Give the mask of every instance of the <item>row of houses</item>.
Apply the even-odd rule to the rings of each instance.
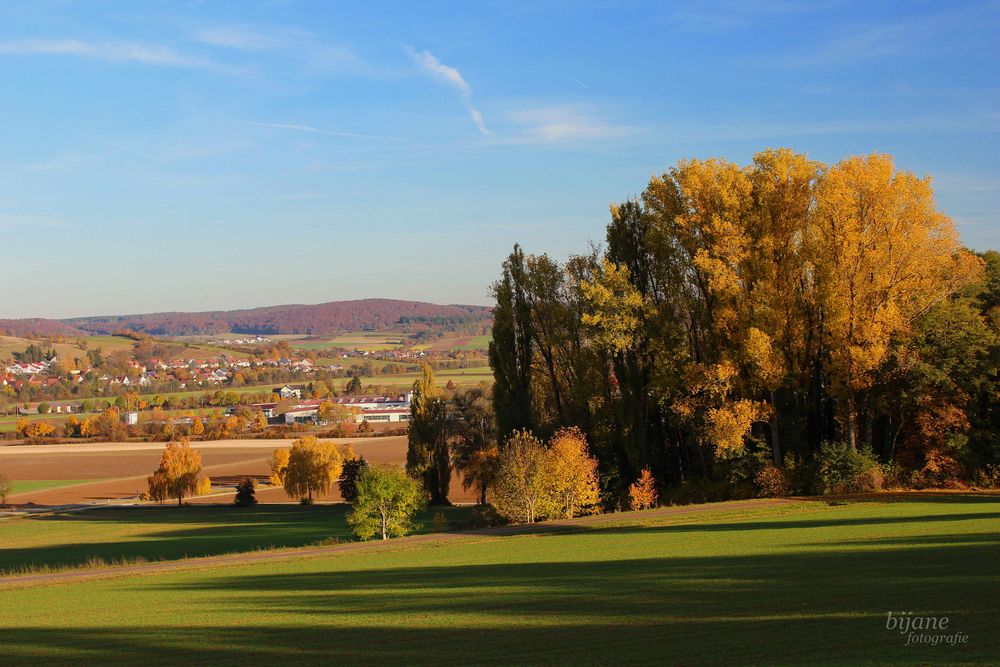
[[[47,371],[57,359],[54,357],[47,361],[19,363],[15,363],[5,367],[5,374],[10,375],[35,375],[43,373]]]

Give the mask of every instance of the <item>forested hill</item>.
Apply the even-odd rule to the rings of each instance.
[[[421,302],[387,299],[364,299],[349,301],[338,301],[312,305],[283,305],[233,311],[179,312],[70,318],[65,320],[26,319],[22,320],[0,320],[0,331],[15,335],[46,334],[107,334],[127,329],[157,335],[203,335],[227,332],[269,334],[323,334],[337,331],[405,327],[413,329],[438,326],[484,328],[491,318],[492,309],[484,306],[460,305],[443,305]]]
[[[85,335],[84,331],[59,320],[40,318],[27,318],[25,319],[0,319],[0,335],[23,336],[60,336]]]

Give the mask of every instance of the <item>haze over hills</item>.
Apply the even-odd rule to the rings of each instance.
[[[437,325],[456,326],[483,324],[491,319],[492,307],[470,305],[442,305],[423,302],[376,298],[347,301],[336,301],[313,305],[293,304],[227,311],[149,313],[145,314],[79,317],[58,320],[38,318],[0,320],[0,331],[13,335],[70,335],[109,334],[126,329],[161,336],[208,335],[228,332],[262,334],[323,334],[349,330],[431,326]]]

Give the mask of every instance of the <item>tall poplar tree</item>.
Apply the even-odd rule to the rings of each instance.
[[[426,363],[422,368],[421,377],[413,384],[413,396],[411,402],[411,415],[408,431],[408,445],[406,469],[408,473],[420,479],[432,505],[450,505],[448,498],[452,465],[448,443],[447,405],[442,392],[435,386],[434,373]]]

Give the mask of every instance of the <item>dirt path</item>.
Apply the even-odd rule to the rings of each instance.
[[[7,588],[58,584],[97,579],[153,575],[176,572],[287,561],[351,553],[405,548],[430,543],[458,542],[520,534],[534,534],[570,530],[584,526],[630,522],[637,517],[647,518],[692,515],[801,503],[802,499],[762,499],[750,501],[736,501],[677,507],[668,507],[636,513],[598,515],[529,525],[517,525],[483,529],[418,535],[384,541],[355,542],[326,546],[233,554],[127,566],[97,568],[5,577],[0,577],[0,590]]]

